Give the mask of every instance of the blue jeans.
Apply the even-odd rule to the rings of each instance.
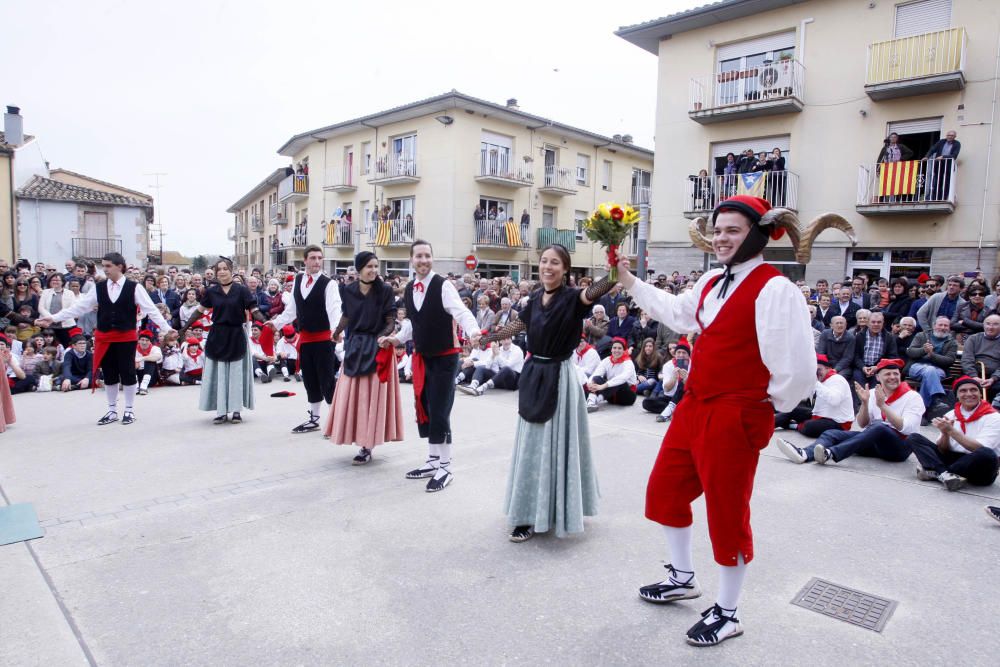
[[[930,364],[918,363],[912,365],[908,374],[921,380],[919,391],[924,403],[925,407],[930,407],[934,397],[945,394],[945,390],[942,385],[941,381],[946,375],[944,370]]]
[[[833,456],[835,461],[842,461],[856,454],[863,456],[877,457],[890,462],[901,462],[907,460],[913,449],[898,432],[883,422],[878,422],[870,425],[861,432],[830,430],[826,431],[819,436],[815,443],[804,448],[808,462],[814,460],[814,449],[817,444],[822,444]]]
[[[638,383],[636,392],[640,394],[647,390],[653,392],[659,383],[654,379],[653,380],[647,379],[641,379]]]

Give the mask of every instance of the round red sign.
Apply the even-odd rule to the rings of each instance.
[[[465,261],[465,265],[467,269],[471,271],[475,269],[478,265],[478,261],[475,255],[470,254],[466,257]]]

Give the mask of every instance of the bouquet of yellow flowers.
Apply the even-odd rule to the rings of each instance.
[[[640,215],[637,209],[627,205],[620,205],[613,202],[601,203],[584,223],[584,232],[589,239],[602,244],[607,250],[607,258],[610,265],[609,280],[613,282],[617,282],[617,266],[619,259],[618,250],[620,245],[631,232],[633,227],[638,223]]]

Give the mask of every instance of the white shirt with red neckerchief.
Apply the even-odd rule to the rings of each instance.
[[[977,442],[984,447],[990,448],[1000,455],[1000,413],[994,412],[983,416],[974,421],[966,422],[964,435]],[[949,444],[951,451],[963,454],[967,454],[971,452],[953,438],[949,436]],[[955,428],[961,430],[961,426],[955,416],[955,409],[945,414],[944,418],[955,420]],[[959,407],[967,419],[974,411],[969,411]]]
[[[904,394],[888,405],[890,409],[900,415],[903,423],[901,429],[895,429],[888,420],[883,420],[881,408],[877,406],[876,387],[870,389],[868,402],[869,426],[883,421],[902,435],[908,435],[919,432],[922,418],[926,409],[919,393],[912,389]]]

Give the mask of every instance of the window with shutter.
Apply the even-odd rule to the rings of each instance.
[[[920,0],[896,6],[894,37],[899,38],[943,30],[950,27],[952,2],[948,0]]]

